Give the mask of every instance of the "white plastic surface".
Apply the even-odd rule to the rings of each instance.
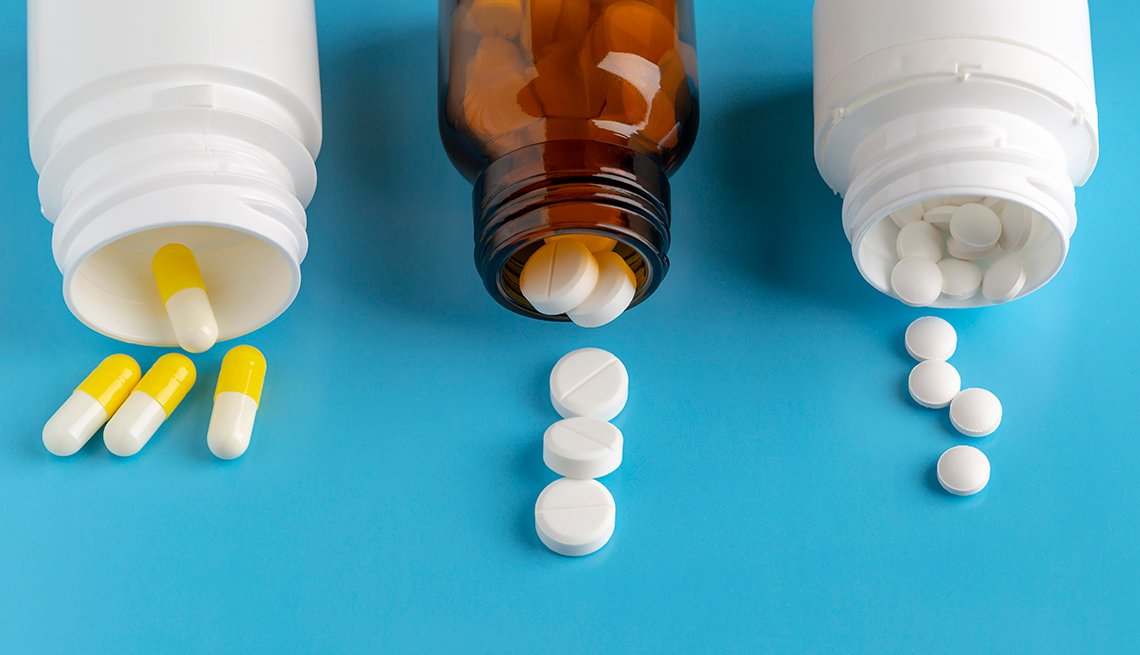
[[[106,409],[93,397],[85,392],[76,390],[52,416],[43,428],[42,439],[45,448],[54,455],[64,457],[77,453],[108,420]]]
[[[815,151],[818,168],[832,189],[844,196],[843,225],[860,273],[876,288],[891,295],[890,275],[897,258],[895,251],[900,215],[911,216],[917,203],[928,209],[969,201],[996,207],[1000,201],[1023,207],[1031,216],[1032,233],[1021,251],[1028,277],[1017,298],[1043,286],[1062,267],[1076,223],[1075,186],[1085,184],[1100,155],[1087,0],[1056,0],[1044,11],[1038,0],[962,0],[954,3],[940,0],[816,0],[814,9]],[[934,304],[941,307],[971,307],[993,304],[979,293],[966,299],[940,298]]]
[[[957,369],[946,361],[932,359],[920,362],[913,368],[908,378],[908,389],[911,396],[919,405],[935,409],[947,407],[959,392],[961,387],[961,379]]]
[[[598,277],[594,288],[586,299],[577,306],[565,313],[578,326],[589,328],[599,327],[607,324],[618,318],[629,306],[636,293],[636,276],[624,259],[615,252],[602,252],[595,255],[598,265]]]
[[[947,492],[959,496],[968,496],[980,492],[988,483],[991,471],[990,462],[983,452],[971,446],[960,445],[950,448],[941,455],[936,466],[938,482]]]
[[[1028,243],[1032,233],[1033,221],[1031,214],[1021,205],[1010,205],[1003,208],[1000,213],[1000,219],[1002,226],[1002,232],[998,243],[1004,251],[1014,253],[1023,249]]]
[[[268,323],[290,305],[300,285],[300,264],[307,251],[305,207],[313,195],[316,179],[315,158],[321,146],[321,110],[313,0],[228,0],[224,2],[105,0],[98,2],[28,1],[29,136],[33,163],[40,174],[39,195],[44,214],[54,224],[53,252],[62,276],[67,307],[85,324],[113,339],[167,347],[178,343],[149,273],[151,255],[164,243],[179,242],[193,248],[211,294],[220,340],[232,339]]]
[[[179,345],[189,353],[203,353],[214,346],[218,337],[217,323],[206,291],[200,288],[187,288],[172,295],[167,301],[165,307]]]
[[[561,478],[548,485],[541,493],[535,505],[535,526],[539,538],[550,550],[565,556],[582,556],[591,554],[604,546],[613,534],[616,518],[616,509],[613,497],[605,486],[595,480],[584,480]]]
[[[243,393],[231,391],[216,394],[207,434],[207,443],[210,450],[216,457],[226,460],[236,459],[245,453],[250,443],[258,406],[252,398]]]
[[[930,306],[940,297],[943,285],[942,274],[935,260],[925,257],[911,256],[898,261],[892,269],[890,281],[895,295],[903,302],[911,306],[919,307]]]
[[[543,460],[552,471],[567,478],[584,479],[600,478],[610,474],[621,465],[623,450],[623,435],[619,429],[608,422],[588,417],[574,417],[557,421],[546,430],[543,441]]]
[[[104,429],[104,444],[110,452],[121,457],[128,457],[137,454],[149,441],[167,418],[165,411],[160,403],[146,393],[134,391],[110,419]]]
[[[595,348],[582,348],[564,355],[555,365],[550,376],[550,395],[553,406],[562,417],[586,416],[605,421],[613,420],[624,408],[628,397],[628,374],[624,364],[609,352]]]
[[[931,316],[926,316],[915,320],[908,327],[905,334],[905,344],[907,352],[915,359],[919,361],[930,360],[947,360],[955,353],[957,342],[957,334],[951,324],[942,318]]]
[[[586,246],[576,239],[562,239],[545,244],[532,254],[524,266],[519,279],[521,293],[539,313],[550,315],[563,314],[579,306],[588,298],[598,282],[599,274],[598,261]]]
[[[996,431],[1002,421],[1002,405],[996,396],[988,390],[977,388],[970,388],[962,391],[954,398],[950,405],[950,418],[953,425],[958,431],[967,436],[974,437],[985,437]]]

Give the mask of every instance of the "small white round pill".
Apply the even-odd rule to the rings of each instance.
[[[564,239],[545,244],[531,255],[520,274],[519,283],[521,293],[540,314],[551,315],[562,314],[581,304],[592,292],[598,280],[598,262],[585,244],[575,239]]]
[[[581,304],[565,313],[578,326],[589,328],[599,327],[608,324],[617,318],[628,308],[636,293],[636,276],[624,259],[615,252],[600,252],[595,255],[599,266],[598,280],[592,292]]]
[[[987,258],[996,251],[996,247],[983,250],[976,250],[962,244],[952,237],[949,237],[946,243],[947,251],[951,257],[967,261],[976,261]]]
[[[981,269],[976,263],[954,258],[948,258],[939,262],[938,266],[942,272],[943,280],[942,294],[948,298],[955,300],[966,300],[976,295],[980,288],[983,277]]]
[[[553,423],[545,432],[543,442],[543,460],[552,471],[567,478],[588,479],[604,477],[618,468],[622,461],[623,435],[617,427],[605,421],[587,417],[573,417]]]
[[[932,360],[947,360],[955,353],[957,342],[956,332],[950,323],[941,318],[933,316],[926,316],[917,319],[908,326],[904,339],[907,352],[915,359],[919,361]]]
[[[923,205],[920,203],[914,203],[903,208],[889,215],[894,223],[901,228],[910,223],[923,219]]]
[[[566,354],[555,364],[550,377],[550,395],[553,406],[562,417],[586,416],[605,421],[611,420],[623,410],[628,396],[628,374],[624,364],[609,352],[595,348],[582,348]]]
[[[1002,418],[1002,405],[996,396],[990,391],[979,388],[970,388],[961,391],[950,403],[950,418],[953,425],[958,431],[967,436],[974,437],[984,437],[993,433],[1000,425]]]
[[[891,276],[891,285],[897,297],[905,303],[911,306],[928,306],[937,300],[941,294],[943,283],[941,271],[934,260],[923,257],[908,257],[900,260],[894,267]]]
[[[979,449],[969,446],[962,445],[950,448],[939,457],[936,468],[939,483],[949,493],[960,496],[968,496],[978,493],[988,484],[991,470],[989,459]]]
[[[936,261],[942,258],[945,239],[937,227],[924,221],[917,221],[906,225],[900,230],[896,242],[896,251],[899,258],[916,257],[924,257]]]
[[[1012,203],[1004,207],[999,214],[1002,225],[1002,231],[999,244],[1006,252],[1016,252],[1024,248],[1031,235],[1033,223],[1032,213],[1023,205]]]
[[[1025,286],[1027,275],[1021,259],[1015,254],[1010,253],[1001,257],[990,264],[985,272],[982,283],[982,294],[988,300],[995,303],[1003,303],[1015,299]]]
[[[595,480],[560,478],[549,485],[540,493],[535,506],[535,521],[536,531],[543,544],[556,553],[572,557],[588,555],[602,548],[610,540],[615,527],[616,509],[613,497],[605,486]]]
[[[924,215],[924,221],[943,229],[948,229],[951,218],[958,207],[953,205],[943,205],[934,208],[928,211]]]
[[[939,360],[927,360],[919,363],[912,369],[908,379],[908,388],[911,396],[918,404],[928,408],[937,409],[947,407],[960,391],[961,385],[961,378],[955,367],[945,361]]]
[[[970,203],[961,206],[956,209],[950,221],[950,233],[957,242],[966,248],[976,251],[983,251],[993,248],[998,242],[1002,228],[1000,219],[993,210],[983,205],[975,203]]]

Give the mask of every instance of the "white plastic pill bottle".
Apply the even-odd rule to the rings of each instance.
[[[1017,249],[1024,266],[1024,285],[1013,297],[1021,297],[1044,285],[1062,267],[1077,220],[1074,188],[1086,182],[1098,159],[1098,134],[1087,0],[816,0],[814,8],[815,153],[818,168],[830,187],[844,197],[843,224],[860,272],[874,287],[893,296],[890,276],[898,258],[895,245],[900,226],[887,218],[897,212],[920,213],[934,208],[978,202],[1023,212],[1031,231]],[[992,304],[979,293],[965,300],[941,296],[934,306],[963,307]],[[983,270],[1002,252],[978,258]]]
[[[289,306],[300,287],[300,266],[307,249],[305,209],[316,188],[316,158],[322,138],[318,61],[313,0],[28,0],[29,127],[31,156],[40,175],[39,194],[43,213],[54,225],[52,245],[68,307],[81,321],[97,331],[122,341],[167,346],[177,344],[149,266],[155,250],[170,242],[186,244],[197,257],[223,340],[237,337],[269,323]]]

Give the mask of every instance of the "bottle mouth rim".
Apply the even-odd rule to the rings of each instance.
[[[618,242],[613,250],[623,257],[634,272],[638,284],[631,307],[643,302],[656,290],[668,271],[669,223],[669,182],[661,166],[650,158],[623,147],[605,143],[582,141],[556,141],[529,146],[492,162],[476,182],[474,194],[475,230],[475,263],[488,292],[500,304],[519,315],[550,321],[568,321],[566,315],[542,315],[524,298],[519,287],[519,276],[529,256],[551,237],[572,234],[608,237]],[[559,165],[545,165],[556,160]]]

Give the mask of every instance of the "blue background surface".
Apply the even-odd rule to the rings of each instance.
[[[938,489],[932,468],[941,451],[961,442],[943,413],[918,409],[906,397],[902,330],[919,313],[880,295],[859,279],[839,225],[840,202],[819,179],[812,162],[810,4],[805,0],[698,3],[703,122],[695,153],[674,180],[673,269],[655,298],[599,332],[529,321],[505,312],[487,297],[472,267],[469,189],[442,153],[435,126],[435,3],[426,0],[320,1],[318,10],[327,129],[301,295],[286,316],[247,339],[268,353],[270,376],[251,452],[232,464],[213,460],[204,439],[221,347],[200,358],[201,382],[140,457],[117,460],[95,439],[73,459],[55,459],[40,446],[39,427],[96,361],[123,347],[80,326],[63,305],[26,144],[23,2],[0,7],[0,204],[4,209],[0,262],[0,645],[3,652],[474,651],[1134,652],[1140,637],[1140,512],[1136,489],[1140,429],[1136,179],[1140,169],[1138,4],[1097,0],[1094,27],[1103,154],[1090,184],[1078,193],[1081,222],[1063,273],[1039,293],[1001,309],[948,313],[962,337],[955,362],[968,385],[991,387],[1003,400],[1007,416],[999,432],[979,443],[994,465],[990,487],[975,499],[953,499]],[[553,475],[541,463],[541,433],[556,418],[545,395],[549,367],[566,351],[589,344],[610,349],[626,362],[632,378],[630,406],[616,422],[626,432],[626,462],[606,483],[617,499],[619,525],[611,544],[594,556],[572,561],[547,552],[533,534],[532,504]],[[127,346],[146,367],[160,352]]]

